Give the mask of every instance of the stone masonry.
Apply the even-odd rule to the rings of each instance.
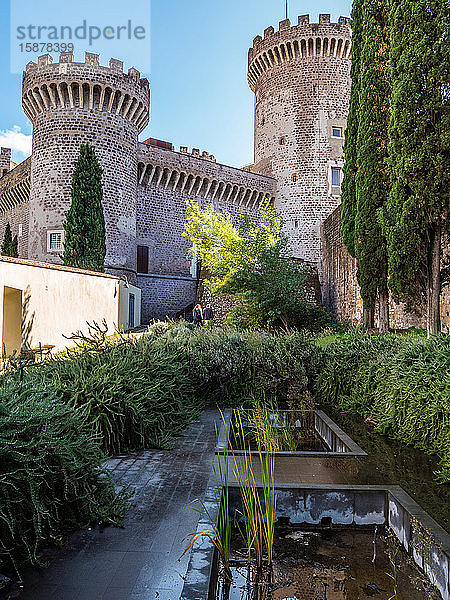
[[[129,69],[128,74],[123,74],[123,62],[112,59],[108,67],[99,66],[99,55],[86,52],[85,63],[76,63],[72,53],[62,53],[59,63],[53,64],[51,55],[40,56],[37,64],[29,62],[23,77],[22,99],[24,111],[33,123],[33,151],[31,163],[31,182],[29,232],[29,258],[44,261],[49,259],[48,232],[61,230],[71,199],[70,195],[71,177],[81,144],[88,143],[94,147],[103,171],[103,199],[107,236],[106,267],[115,274],[127,273],[134,282],[136,270],[135,240],[136,236],[137,166],[137,151],[138,135],[149,121],[149,86],[136,69]]]
[[[219,164],[209,152],[182,147],[176,152],[171,144],[150,138],[143,143],[137,138],[149,121],[150,92],[148,83],[134,67],[124,73],[122,61],[111,59],[108,68],[100,65],[98,54],[86,53],[84,63],[75,62],[72,53],[62,53],[57,64],[47,54],[28,64],[23,76],[22,106],[33,125],[33,155],[17,167],[10,161],[10,148],[0,149],[0,237],[8,221],[19,240],[19,257],[55,263],[61,262],[62,248],[55,249],[48,243],[52,233],[63,234],[65,215],[70,205],[71,178],[81,143],[93,145],[103,171],[103,200],[107,240],[106,271],[124,277],[142,288],[142,320],[177,315],[199,298],[210,301],[199,286],[198,268],[188,240],[183,236],[187,199],[230,212],[235,218],[244,213],[257,220],[260,201],[269,199],[283,218],[293,257],[317,269],[321,283],[323,302],[342,318],[359,324],[362,312],[355,263],[345,250],[340,233],[340,202],[344,140],[350,90],[351,38],[350,19],[341,17],[333,24],[328,14],[320,14],[318,23],[310,23],[307,15],[300,16],[295,26],[287,19],[256,37],[248,54],[248,82],[255,95],[254,164],[241,169]],[[403,307],[391,305],[391,318],[394,328],[424,324],[421,315],[408,315]],[[450,323],[450,295],[443,294],[443,322]]]
[[[294,256],[319,266],[321,256],[320,239],[320,224],[339,205],[343,160],[343,142],[350,94],[351,30],[349,19],[340,16],[338,23],[331,23],[329,14],[321,14],[318,24],[311,24],[307,15],[298,17],[298,25],[292,26],[289,20],[281,21],[277,32],[271,26],[264,31],[264,38],[256,36],[248,56],[248,82],[255,95],[255,125],[254,164],[250,169],[275,177],[277,181],[277,193],[275,206],[284,220]]]
[[[240,214],[245,213],[257,220],[260,201],[267,198],[273,201],[275,193],[275,181],[270,178],[235,168],[219,164],[205,151],[202,156],[196,148],[188,155],[186,146],[177,152],[141,143],[138,147],[138,195],[137,244],[149,246],[149,273],[138,275],[138,283],[143,295],[143,320],[156,316],[162,316],[165,312],[173,315],[196,300],[197,268],[191,253],[189,240],[183,237],[187,200],[194,200],[204,207],[213,204],[216,210],[228,212],[237,218]]]
[[[52,248],[49,239],[51,233],[64,234],[64,219],[71,202],[71,178],[81,143],[88,143],[94,147],[103,171],[103,205],[105,216],[107,251],[105,266],[108,272],[125,277],[142,288],[143,321],[156,317],[173,316],[195,300],[197,283],[195,259],[189,253],[189,241],[183,237],[187,199],[196,200],[203,206],[213,204],[219,210],[226,210],[235,216],[246,213],[257,219],[259,203],[266,198],[274,202],[276,181],[267,176],[219,164],[211,154],[194,148],[189,154],[186,146],[175,152],[170,144],[158,144],[156,139],[140,144],[138,135],[148,123],[150,94],[148,83],[134,67],[124,74],[122,61],[111,59],[108,67],[101,66],[98,54],[86,53],[84,63],[74,62],[73,53],[62,53],[57,64],[50,55],[40,56],[37,63],[29,63],[23,76],[22,106],[33,125],[33,152],[31,157],[10,172],[10,149],[2,149],[0,159],[0,235],[9,221],[19,240],[19,256],[46,262],[61,263],[62,248]]]
[[[322,295],[324,304],[330,309],[342,320],[357,326],[362,324],[362,301],[356,275],[357,270],[356,259],[350,256],[342,240],[341,231],[341,207],[339,206],[324,222],[322,228],[323,253],[322,266],[323,278]],[[420,314],[412,314],[407,312],[403,304],[396,304],[391,297],[389,307],[390,327],[396,329],[404,329],[412,327],[426,328],[426,321],[424,311]],[[450,333],[450,290],[447,286],[443,291],[441,297],[441,315],[443,330]],[[450,242],[445,240],[446,254],[450,253]],[[378,306],[377,304],[375,317],[376,325],[378,325]]]

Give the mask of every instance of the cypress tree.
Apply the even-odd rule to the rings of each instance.
[[[354,0],[352,11],[352,53],[351,76],[352,83],[350,94],[349,111],[345,135],[344,150],[345,161],[343,171],[342,193],[341,197],[342,205],[342,228],[341,232],[344,243],[351,256],[355,257],[356,185],[357,158],[358,113],[359,105],[359,84],[360,58],[362,42],[362,8],[363,0]]]
[[[5,230],[2,244],[1,249],[1,255],[8,256],[18,258],[18,240],[16,234],[13,239],[12,234],[11,227],[9,222],[7,222]]]
[[[389,152],[392,186],[384,216],[385,229],[388,242],[389,268],[389,284],[395,299],[405,301],[409,307],[414,306],[421,297],[426,299],[427,311],[427,330],[429,335],[440,331],[440,295],[446,270],[442,260],[442,235],[449,232],[450,145],[449,84],[450,79],[449,10],[446,0],[392,0],[390,15],[390,68],[392,85]]]
[[[355,181],[356,193],[356,213],[354,224],[355,255],[357,259],[357,276],[364,305],[370,313],[368,320],[373,321],[373,315],[377,294],[379,301],[379,331],[387,331],[389,326],[389,304],[386,242],[382,230],[380,211],[386,202],[389,194],[389,177],[387,167],[387,160],[390,88],[388,69],[388,11],[387,0],[364,0],[362,12],[362,46],[359,57],[358,110],[358,128],[356,145],[357,165]]]
[[[361,223],[361,219],[357,218],[358,207],[357,190],[358,156],[358,137],[361,106],[361,61],[363,57],[364,41],[364,6],[365,0],[354,0],[352,11],[352,46],[351,87],[348,118],[345,137],[344,150],[345,164],[344,162],[341,202],[342,200],[342,238],[350,255],[358,259],[361,250],[357,247],[358,233],[361,233],[361,227],[357,228],[357,223]],[[375,299],[371,290],[364,289],[364,279],[361,291],[363,302],[363,324],[367,327],[374,327],[374,311]],[[358,268],[358,281],[360,274]]]
[[[64,264],[70,266],[96,271],[103,271],[106,252],[105,231],[105,224],[102,203],[102,172],[93,148],[86,144],[80,146],[79,156],[77,160],[72,178],[72,185],[71,190],[72,204],[66,216],[65,228],[66,232],[64,254]]]

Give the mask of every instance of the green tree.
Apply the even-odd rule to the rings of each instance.
[[[359,90],[360,58],[363,39],[362,30],[362,6],[363,0],[354,0],[352,12],[352,43],[351,86],[348,117],[345,135],[344,150],[345,161],[343,171],[342,193],[341,197],[342,205],[342,238],[351,256],[356,257],[355,242],[356,196],[357,149],[359,102]]]
[[[13,257],[18,258],[18,240],[16,234],[13,239],[10,223],[7,222],[5,230],[2,244],[1,249],[1,254],[5,256]]]
[[[106,252],[105,233],[105,224],[102,203],[102,170],[98,162],[94,149],[86,144],[80,146],[80,152],[77,160],[72,178],[72,186],[71,190],[72,204],[66,216],[65,228],[66,234],[63,260],[65,265],[96,271],[103,271]]]
[[[357,262],[357,275],[364,304],[370,309],[372,321],[377,294],[379,302],[379,331],[387,331],[389,327],[389,305],[387,256],[386,241],[383,234],[380,211],[387,201],[390,186],[387,165],[390,83],[389,79],[388,32],[388,0],[364,0],[362,14],[362,47],[360,51],[359,74],[359,105],[358,130],[356,144],[357,159],[356,182],[356,211],[354,237]]]
[[[209,278],[205,283],[214,295],[231,295],[240,301],[240,306],[232,312],[231,318],[246,326],[260,327],[281,325],[287,329],[294,327],[319,328],[331,322],[330,314],[307,300],[305,287],[310,274],[309,269],[295,264],[288,258],[287,239],[282,233],[282,223],[270,203],[263,203],[260,208],[262,217],[260,223],[253,223],[244,215],[235,226],[230,213],[215,213],[213,205],[202,211],[196,202],[187,202],[186,237],[189,237],[204,268],[209,274]]]
[[[389,107],[387,0],[355,0],[352,13],[352,28],[353,32],[351,77],[352,81],[349,112],[344,149],[345,159],[342,195],[342,236],[349,253],[357,259],[357,276],[363,302],[363,322],[366,327],[373,327],[376,297],[379,297],[379,329],[385,332],[389,326],[386,243],[383,236],[379,211],[386,202],[389,189],[389,180],[385,162],[387,158]]]
[[[416,305],[421,298],[426,300],[427,312],[427,328],[429,336],[440,331],[440,294],[449,272],[442,258],[442,235],[449,232],[450,140],[449,82],[450,78],[449,10],[447,0],[393,0],[390,13],[390,68],[392,84],[391,113],[389,132],[390,141],[389,148],[392,186],[384,216],[389,258],[389,284],[395,299],[405,301],[409,307]]]

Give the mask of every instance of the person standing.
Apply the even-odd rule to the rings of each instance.
[[[203,323],[203,313],[202,309],[201,304],[197,304],[194,308],[193,313],[193,322],[196,327],[200,327]]]
[[[203,320],[205,325],[209,324],[213,321],[214,317],[213,309],[208,305],[207,305],[203,311]]]

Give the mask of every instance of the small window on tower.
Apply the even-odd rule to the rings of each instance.
[[[137,272],[143,274],[148,274],[148,266],[149,250],[148,246],[144,246],[138,245],[137,248]]]
[[[332,137],[337,138],[342,138],[343,136],[343,128],[341,127],[332,127]]]
[[[292,182],[297,182],[297,175],[298,174],[294,173],[292,175]]]
[[[341,169],[339,168],[332,168],[331,171],[331,183],[333,187],[339,187],[341,184]]]
[[[281,138],[280,136],[279,143],[280,146],[285,145],[285,140],[286,142],[285,136],[282,136]]]
[[[64,231],[47,231],[47,252],[57,252],[63,250]]]

